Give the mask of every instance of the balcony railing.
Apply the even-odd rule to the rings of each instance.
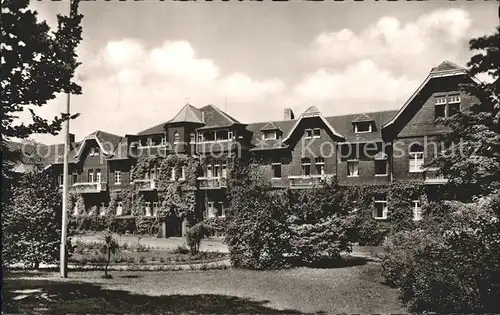
[[[198,177],[199,187],[201,189],[216,189],[227,188],[227,181],[225,177]]]
[[[157,184],[155,179],[143,179],[141,180],[134,180],[133,182],[137,187],[140,191],[152,191],[157,189]]]
[[[295,189],[304,189],[316,187],[320,187],[326,183],[333,178],[334,175],[329,174],[329,175],[324,174],[326,175],[321,175],[299,176],[288,176],[290,188]]]
[[[72,187],[76,193],[99,193],[107,190],[107,185],[106,183],[98,182],[80,182],[72,185]]]
[[[446,178],[442,175],[438,175],[438,169],[436,168],[428,168],[423,172],[424,178],[424,183],[428,185],[437,185],[444,184],[448,182],[448,179]]]

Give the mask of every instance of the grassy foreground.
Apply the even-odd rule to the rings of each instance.
[[[396,297],[396,291],[382,284],[377,263],[363,263],[342,268],[319,269],[299,268],[289,270],[273,271],[224,270],[180,272],[112,272],[113,279],[101,279],[102,272],[91,271],[83,272],[72,272],[69,279],[60,279],[57,273],[34,273],[18,272],[5,275],[3,292],[5,313],[54,314],[81,314],[96,313],[103,314],[146,313],[181,314],[217,313],[232,314],[250,313],[255,314],[360,313],[406,313]]]

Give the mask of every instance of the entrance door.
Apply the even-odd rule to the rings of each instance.
[[[166,218],[166,237],[182,237],[182,221],[175,215],[171,215]]]

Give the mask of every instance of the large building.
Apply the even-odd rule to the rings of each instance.
[[[180,154],[190,159],[203,159],[202,169],[196,175],[194,189],[197,210],[206,217],[223,216],[227,205],[225,194],[229,161],[239,155],[248,155],[259,161],[260,167],[276,188],[304,189],[319,186],[335,176],[340,185],[386,185],[396,180],[420,180],[427,185],[441,185],[447,180],[438,176],[435,169],[423,167],[424,163],[440,150],[439,146],[429,148],[433,138],[443,132],[443,127],[436,123],[437,117],[447,117],[470,106],[475,100],[460,91],[459,84],[473,82],[464,68],[446,60],[431,70],[427,77],[399,110],[326,117],[313,105],[296,117],[291,109],[285,108],[283,120],[244,124],[213,105],[197,108],[187,103],[172,119],[133,135],[120,136],[97,130],[77,143],[71,138],[72,149],[69,153],[71,190],[83,196],[86,212],[91,208],[103,209],[110,206],[110,196],[115,192],[135,186],[141,195],[142,205],[135,215],[153,216],[162,203],[158,196],[164,186],[158,185],[159,171],[155,165],[140,178],[134,178],[131,173],[140,157],[146,155],[160,155],[165,158],[172,154]],[[47,168],[52,170],[62,185],[62,145],[45,146]],[[376,203],[374,218],[382,220],[387,217],[387,202],[383,196]],[[170,178],[171,183],[184,180],[190,175],[185,173],[190,170],[182,166],[178,169],[172,167]],[[181,235],[184,227],[178,219],[168,231],[166,235]],[[125,215],[122,202],[113,202],[115,216]],[[418,213],[419,205],[417,200],[414,207]],[[81,215],[75,207],[74,215]]]

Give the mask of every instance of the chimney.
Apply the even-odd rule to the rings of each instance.
[[[69,135],[69,141],[70,145],[74,144],[75,142],[75,134],[71,133]]]
[[[285,108],[284,111],[284,120],[293,120],[295,118],[294,115],[294,114],[291,108]]]

